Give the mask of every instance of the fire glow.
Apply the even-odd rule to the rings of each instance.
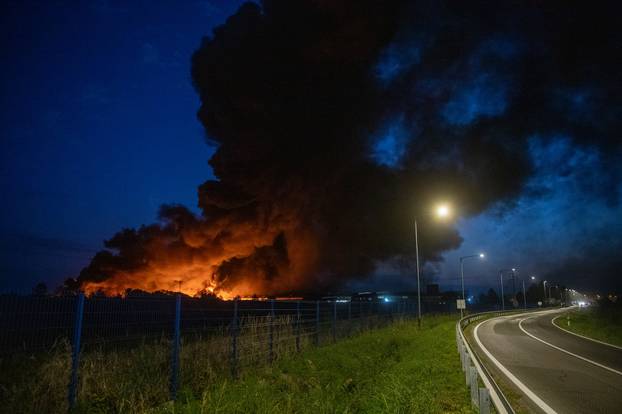
[[[122,231],[106,243],[107,248],[117,250],[117,255],[108,251],[100,252],[80,275],[82,290],[88,294],[100,293],[108,296],[125,295],[128,289],[150,292],[180,292],[190,296],[213,295],[223,299],[230,299],[238,297],[251,298],[274,296],[308,287],[309,274],[314,268],[314,239],[302,229],[295,217],[272,219],[271,226],[262,225],[262,220],[256,222],[257,216],[244,220],[210,220],[195,216],[181,206],[163,207],[160,213],[162,224]]]

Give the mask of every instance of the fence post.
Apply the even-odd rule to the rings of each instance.
[[[351,299],[348,303],[348,320],[351,320],[352,318],[352,314],[351,310],[352,312]]]
[[[300,301],[297,301],[297,305],[296,309],[297,313],[296,320],[296,351],[299,352],[300,350],[300,318],[301,314],[300,313]]]
[[[79,292],[77,299],[76,311],[74,325],[73,345],[72,354],[72,365],[68,396],[69,408],[71,409],[75,406],[77,393],[80,347],[83,316],[84,300],[84,292]]]
[[[171,399],[175,400],[176,398],[178,386],[179,358],[180,338],[180,328],[181,306],[181,295],[179,292],[176,296],[175,308],[174,331],[172,355],[171,376],[170,390],[171,392]]]
[[[270,300],[271,307],[270,312],[269,335],[269,361],[271,364],[274,359],[273,349],[274,333],[274,322],[275,318],[274,299]]]
[[[332,328],[332,335],[333,343],[337,342],[336,341],[336,326],[337,306],[337,300],[335,300],[334,303],[333,309]]]
[[[319,300],[317,301],[316,302],[316,325],[315,342],[316,346],[319,346],[320,340],[319,342],[320,318],[320,304]]]
[[[237,379],[237,347],[238,325],[238,301],[237,297],[234,301],[233,314],[231,325],[231,374],[233,379]]]

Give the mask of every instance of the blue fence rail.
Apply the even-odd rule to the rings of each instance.
[[[235,379],[244,368],[259,364],[271,363],[282,355],[298,352],[306,346],[328,343],[362,330],[385,325],[396,318],[416,317],[416,301],[400,299],[388,302],[374,300],[346,301],[308,300],[222,301],[211,298],[192,298],[180,295],[150,295],[121,298],[89,297],[81,294],[69,297],[0,295],[0,361],[7,355],[44,353],[61,343],[69,343],[71,361],[67,393],[68,397],[67,406],[70,410],[81,398],[81,371],[85,370],[80,357],[96,351],[102,352],[134,349],[148,343],[158,343],[170,348],[169,398],[174,400],[190,364],[196,365],[192,355],[227,365],[231,377]],[[449,304],[426,305],[426,312],[450,312]],[[179,355],[184,351],[196,353],[189,355],[185,366]]]

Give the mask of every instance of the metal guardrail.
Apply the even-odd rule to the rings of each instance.
[[[466,384],[470,387],[472,404],[479,408],[479,414],[489,414],[491,402],[496,412],[500,414],[513,414],[515,413],[509,402],[494,379],[477,354],[473,352],[471,347],[464,336],[463,329],[471,323],[489,317],[493,317],[506,315],[516,313],[516,311],[494,311],[490,312],[484,312],[466,316],[459,320],[456,325],[456,338],[457,346],[461,359],[462,369],[465,374]],[[484,384],[484,388],[479,386],[479,379]]]

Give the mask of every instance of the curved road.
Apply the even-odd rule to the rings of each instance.
[[[591,341],[566,332],[553,325],[552,320],[564,310],[555,310],[500,317],[487,320],[475,326],[473,334],[475,340],[474,349],[497,378],[508,388],[518,395],[523,406],[529,411],[551,413],[622,413],[622,349]]]

